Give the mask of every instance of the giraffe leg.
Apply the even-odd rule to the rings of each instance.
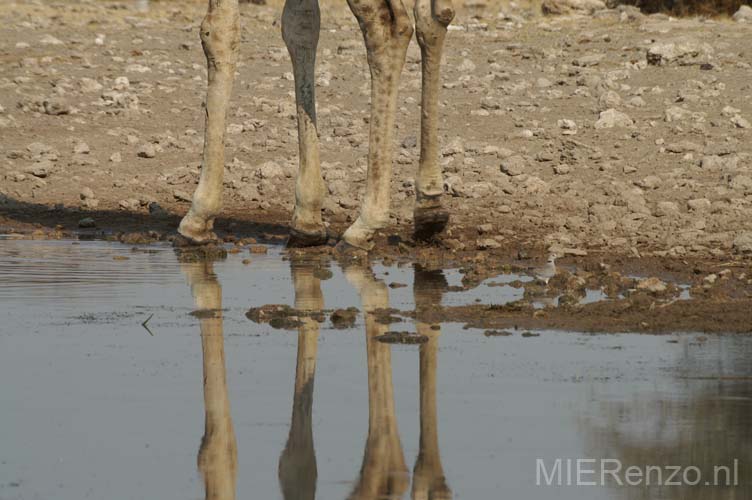
[[[343,235],[345,242],[358,248],[371,249],[374,231],[387,225],[389,213],[389,193],[393,153],[392,149],[397,93],[400,74],[405,61],[406,52],[413,30],[409,17],[401,0],[348,0],[349,7],[357,19],[364,37],[371,76],[371,105],[368,165],[365,200],[359,216]]]
[[[418,175],[416,181],[416,203],[414,211],[414,232],[417,239],[428,239],[444,230],[449,220],[449,213],[441,207],[441,198],[443,191],[443,178],[438,159],[438,97],[440,85],[440,67],[444,41],[448,26],[454,16],[451,0],[416,0],[414,11],[416,22],[417,39],[421,49],[422,61],[421,141],[421,146]]]
[[[200,34],[208,68],[208,86],[206,100],[205,134],[201,175],[198,186],[194,193],[191,208],[180,224],[178,232],[190,242],[198,244],[204,243],[217,239],[212,231],[215,216],[220,212],[224,163],[224,140],[226,124],[226,116],[233,84],[240,36],[238,0],[209,0],[208,11],[201,25]]]
[[[320,14],[318,0],[286,0],[282,17],[282,35],[288,49],[292,63],[295,82],[299,144],[299,169],[296,180],[296,202],[292,222],[291,235],[288,244],[292,246],[309,246],[323,244],[327,239],[327,233],[321,217],[321,210],[325,188],[320,169],[319,148],[316,120],[314,67],[320,27]]]

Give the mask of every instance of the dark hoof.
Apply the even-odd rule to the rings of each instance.
[[[427,241],[432,239],[437,235],[444,231],[449,221],[449,214],[446,210],[439,208],[432,208],[428,209],[416,209],[414,215],[414,236],[417,241]]]
[[[289,238],[287,242],[287,246],[293,248],[297,248],[319,246],[325,245],[328,240],[328,234],[325,229],[317,232],[306,232],[292,228],[290,232]]]

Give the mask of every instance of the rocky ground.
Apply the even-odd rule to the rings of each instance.
[[[674,258],[738,259],[752,250],[752,174],[749,170],[752,147],[752,23],[727,19],[676,19],[660,14],[648,16],[626,7],[542,17],[539,9],[468,0],[460,6],[447,41],[441,100],[441,134],[447,201],[455,216],[444,247],[455,252],[529,247],[558,248],[569,254],[593,253]],[[206,70],[197,32],[206,2],[155,1],[148,12],[137,11],[135,1],[5,2],[0,14],[0,225],[6,230],[76,230],[79,222],[111,231],[139,228],[171,231],[187,208],[199,174]],[[291,66],[280,34],[280,6],[243,4],[241,60],[229,119],[225,187],[226,216],[218,227],[245,237],[260,226],[282,238],[293,204],[297,148]],[[363,195],[367,146],[369,80],[361,34],[344,1],[335,5],[323,4],[317,85],[323,170],[329,191],[324,216],[336,233],[353,220]],[[392,200],[392,233],[409,233],[419,146],[420,56],[414,41],[409,51],[400,91]]]

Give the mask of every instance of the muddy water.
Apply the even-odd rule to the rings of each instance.
[[[544,331],[490,337],[454,324],[422,323],[420,309],[431,303],[501,302],[515,300],[520,290],[500,285],[453,293],[445,291],[462,277],[454,270],[428,272],[407,267],[283,260],[280,248],[263,255],[236,254],[218,262],[180,263],[170,248],[155,246],[136,251],[124,245],[96,242],[0,241],[0,499],[281,498],[458,498],[605,499],[609,498],[732,499],[751,498],[752,422],[752,337],[741,336],[587,334]],[[737,486],[620,487],[608,477],[605,485],[571,486],[536,486],[537,458],[550,470],[558,458],[613,459],[628,465],[695,466],[709,476],[715,466],[737,466]],[[289,331],[246,319],[246,310],[267,304],[288,304],[301,313]],[[355,306],[360,311],[352,328],[336,329],[318,311]],[[376,338],[391,330],[417,332],[424,343],[408,345],[382,343]],[[387,306],[416,313],[416,319],[386,325],[375,312]],[[493,281],[511,283],[528,277],[503,275]],[[601,300],[596,290],[586,299]]]

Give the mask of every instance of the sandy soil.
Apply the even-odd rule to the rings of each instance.
[[[443,246],[454,253],[554,247],[562,253],[737,260],[752,249],[752,179],[748,172],[750,150],[752,26],[727,19],[674,19],[661,15],[644,16],[632,9],[606,10],[585,16],[543,17],[529,10],[477,2],[460,7],[447,44],[441,101],[442,164],[446,175],[447,202],[455,215]],[[173,231],[194,189],[199,172],[206,72],[196,29],[205,9],[203,2],[157,2],[148,13],[138,12],[131,2],[40,1],[7,4],[0,15],[0,225],[7,231],[73,231],[80,220],[90,216],[98,229],[110,232],[141,230]],[[284,239],[292,205],[297,149],[291,67],[280,35],[279,6],[242,5],[243,45],[228,134],[224,218],[217,224],[227,234]],[[324,216],[336,234],[355,217],[364,188],[369,86],[365,54],[357,25],[344,3],[324,6],[317,75],[323,167],[329,192]],[[418,149],[420,70],[418,44],[411,44],[400,93],[393,195],[392,234],[409,235]]]

